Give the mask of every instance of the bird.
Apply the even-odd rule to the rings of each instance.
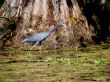
[[[58,24],[51,26],[53,27],[49,30],[51,31],[45,32],[43,32],[31,35],[30,37],[25,38],[22,40],[20,41],[24,43],[26,42],[27,43],[33,43],[34,44],[30,49],[30,50],[37,45],[41,45],[42,41],[43,41],[51,35],[51,33],[55,31],[59,28],[63,28],[63,29],[68,27],[63,23],[58,23]]]

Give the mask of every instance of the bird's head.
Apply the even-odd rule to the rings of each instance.
[[[66,28],[67,28],[66,24],[62,23],[58,23],[56,26],[56,27],[65,29]]]
[[[65,30],[63,31],[67,31],[67,29],[68,29],[66,24],[62,23],[58,23],[56,26],[56,30],[60,28],[63,29]]]
[[[59,29],[60,28],[65,30],[65,32],[67,28],[66,24],[62,23],[57,23],[59,24],[52,25],[52,30],[51,28],[50,32],[53,32]]]

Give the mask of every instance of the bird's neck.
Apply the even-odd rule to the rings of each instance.
[[[50,31],[50,33],[54,32],[56,30],[57,26],[53,26],[53,27]]]

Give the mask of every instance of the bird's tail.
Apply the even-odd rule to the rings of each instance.
[[[23,42],[27,42],[27,39],[29,38],[23,38],[25,39],[21,39],[18,41]]]

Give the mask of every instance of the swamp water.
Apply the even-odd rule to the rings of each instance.
[[[98,46],[89,46],[91,47],[83,48],[79,48],[77,52],[73,49],[64,49],[50,50],[32,51],[23,51],[23,50],[8,52],[10,51],[1,51],[0,54],[0,82],[110,82],[110,47]]]

